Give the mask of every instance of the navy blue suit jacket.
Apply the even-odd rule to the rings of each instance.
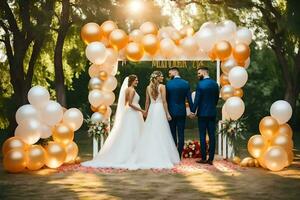
[[[190,106],[192,105],[192,101],[191,96],[190,87],[188,82],[181,78],[177,77],[167,82],[166,87],[166,93],[168,105],[169,112],[172,117],[177,117],[186,116],[186,99],[188,99]]]
[[[191,109],[191,112],[195,113],[197,110],[197,116],[200,117],[212,117],[216,116],[217,113],[216,108],[219,98],[219,87],[215,80],[214,80],[210,78],[206,78],[198,82],[195,96],[194,103]]]

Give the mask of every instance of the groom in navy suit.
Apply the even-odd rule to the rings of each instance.
[[[190,106],[191,104],[192,106],[192,102],[189,83],[185,80],[181,78],[179,72],[178,68],[174,67],[169,69],[169,77],[172,79],[166,83],[166,88],[168,107],[169,111],[172,118],[169,122],[170,127],[173,138],[176,145],[177,145],[180,158],[181,158],[182,153],[184,145],[184,134],[186,118],[186,100],[188,100]]]
[[[199,81],[197,85],[196,93],[194,103],[190,111],[195,115],[197,111],[199,131],[201,146],[201,151],[202,159],[197,163],[207,163],[211,165],[214,159],[215,149],[215,140],[216,118],[216,112],[217,114],[216,107],[218,102],[219,96],[219,87],[215,80],[211,79],[209,76],[209,72],[207,67],[203,67],[198,69],[197,76],[198,74]],[[209,139],[209,157],[207,161],[206,148],[206,133],[208,133]]]

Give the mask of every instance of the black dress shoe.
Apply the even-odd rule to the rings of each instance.
[[[205,160],[199,160],[195,162],[202,164],[207,164],[207,161]]]
[[[213,161],[207,161],[207,164],[212,165],[213,165]]]

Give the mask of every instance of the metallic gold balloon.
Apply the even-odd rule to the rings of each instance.
[[[241,159],[239,158],[240,157],[234,156],[232,160],[233,162],[234,163],[239,165],[241,161]]]
[[[45,163],[46,159],[46,153],[43,147],[39,145],[31,145],[28,149],[27,154],[27,158],[28,158],[26,167],[30,170],[37,170],[43,167]]]
[[[261,135],[254,135],[249,139],[247,147],[248,148],[248,152],[255,158],[260,158],[258,157],[262,156],[262,155],[266,148],[266,143]]]
[[[53,129],[53,134],[52,136],[54,141],[61,144],[65,146],[73,141],[74,137],[74,132],[70,127],[66,125],[61,123],[61,124],[56,125]]]
[[[7,171],[13,173],[17,173],[22,171],[25,169],[27,161],[27,157],[25,152],[21,149],[13,149],[9,151],[4,155],[3,163],[4,167],[4,169]]]
[[[125,32],[123,30],[119,29],[114,29],[116,30],[113,30],[109,36],[109,41],[112,46],[114,49],[119,50],[125,47],[127,44],[129,40],[129,38]]]
[[[111,32],[116,29],[118,28],[116,24],[112,21],[108,21],[110,20],[106,21],[103,23],[102,24],[100,27],[101,32],[104,37],[108,38]]]
[[[271,145],[274,146],[279,146],[283,147],[286,151],[292,150],[293,147],[292,140],[286,133],[278,133],[280,134],[276,134],[271,142]]]
[[[108,106],[104,105],[101,105],[98,109],[97,111],[102,114],[105,115],[108,109]]]
[[[287,153],[282,147],[278,146],[270,146],[266,151],[263,156],[264,163],[266,167],[267,168],[272,171],[279,171],[283,169],[286,165],[288,162],[288,157]]]
[[[151,55],[152,55],[152,56],[156,54],[156,53],[159,49],[159,42],[158,38],[154,35],[153,34],[149,34],[144,36],[141,42],[143,47],[145,51],[146,52]]]
[[[250,161],[254,159],[250,157],[247,157],[241,160],[243,161],[240,162],[240,166],[243,167],[248,167],[249,160]]]
[[[217,43],[216,43],[214,47],[215,53],[217,57],[218,58],[223,61],[224,60],[226,60],[231,55],[232,49],[231,44],[229,42],[225,41],[221,41]]]
[[[235,89],[230,85],[226,85],[222,87],[221,90],[221,96],[223,100],[226,100],[234,95],[234,93]]]
[[[240,88],[236,88],[235,87],[233,96],[236,96],[242,98],[244,93],[243,94],[243,90]]]
[[[146,22],[144,23],[140,26],[140,30],[142,31],[144,35],[148,34],[152,34],[157,35],[158,29],[156,25],[154,23],[150,22]]]
[[[259,161],[256,159],[254,159],[255,168],[256,167],[260,167]]]
[[[143,32],[141,30],[137,29],[133,30],[129,35],[129,41],[140,43],[142,40],[144,36]]]
[[[100,26],[96,23],[86,23],[81,29],[81,37],[83,41],[87,44],[89,44],[91,42],[97,41],[101,41],[101,31]]]
[[[233,58],[229,58],[229,59],[221,63],[221,69],[224,74],[228,75],[229,71],[234,67],[238,65],[237,64],[236,62]]]
[[[243,43],[239,43],[237,44],[236,44],[233,50],[233,56],[237,62],[242,63],[240,62],[245,62],[246,60],[250,55],[250,50],[249,46]]]
[[[179,32],[181,34],[182,38],[185,37],[194,35],[194,31],[193,27],[186,25],[188,26],[184,26]]]
[[[259,164],[262,168],[266,168],[266,165],[265,167],[263,156],[260,157],[256,160],[260,163]]]
[[[94,64],[90,66],[88,70],[89,75],[91,78],[96,77],[98,76],[101,70],[100,65],[99,65]]]
[[[81,163],[81,159],[78,155],[75,160],[76,165],[77,164],[80,164]]]
[[[45,148],[46,154],[46,160],[45,165],[50,168],[57,168],[63,164],[66,158],[66,154],[67,156],[65,149],[62,144],[52,141],[51,140]]]
[[[67,156],[66,155],[65,163],[67,163],[74,162],[78,154],[78,150],[79,152],[77,144],[73,141],[74,142],[69,143],[65,148]]]
[[[93,106],[94,105],[90,105],[90,108],[93,112],[97,112],[98,108]]]
[[[288,135],[289,138],[292,139],[293,133],[293,132],[290,126],[288,125],[290,124],[284,123],[286,124],[279,125],[279,130],[278,128],[277,134],[284,134]]]
[[[220,82],[221,86],[230,85],[228,78],[229,77],[225,74],[222,74],[220,77]]]
[[[108,73],[104,71],[102,71],[99,73],[99,77],[102,81],[106,81],[108,77]]]
[[[265,137],[267,140],[271,140],[276,134],[279,128],[279,124],[278,124],[277,120],[270,116],[266,116],[268,117],[264,117],[260,122],[259,127],[260,132],[264,138]]]
[[[26,151],[28,147],[28,146],[21,138],[17,137],[12,137],[8,139],[3,143],[2,150],[4,156],[8,151],[9,151],[13,149],[20,149],[24,151]]]
[[[134,61],[139,61],[143,56],[144,55],[144,51],[142,47],[139,43],[133,42],[129,42],[131,43],[128,43],[125,50],[126,52],[126,56],[128,60],[132,61],[136,62]]]
[[[288,152],[287,150],[288,160],[287,165],[285,166],[287,166],[291,165],[294,159],[294,155],[293,150],[289,150]]]
[[[208,52],[208,55],[211,60],[211,61],[215,61],[217,58],[217,56],[215,52],[214,47],[212,50]]]
[[[248,162],[247,166],[248,164],[248,167],[255,167],[255,159],[249,159]]]

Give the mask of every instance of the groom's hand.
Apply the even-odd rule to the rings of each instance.
[[[191,113],[189,116],[190,119],[195,119],[196,116],[195,113]]]

